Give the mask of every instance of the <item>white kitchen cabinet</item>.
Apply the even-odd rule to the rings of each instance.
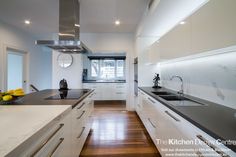
[[[159,41],[154,42],[150,47],[149,46],[147,53],[148,51],[147,55],[148,53],[148,63],[150,63],[154,64],[158,62],[162,59],[161,56],[160,46]]]
[[[154,143],[163,157],[168,156],[172,153],[168,150],[183,149],[187,149],[188,151],[176,152],[179,153],[190,153],[194,156],[208,156],[210,154],[216,157],[219,156],[223,156],[219,152],[225,155],[232,157],[236,156],[236,153],[235,153],[224,146],[223,144],[219,145],[211,143],[211,147],[205,143],[210,143],[217,140],[213,138],[200,129],[198,128],[170,109],[139,89],[138,95],[139,103],[136,107],[136,111],[146,128]],[[193,143],[185,144],[176,144],[182,141],[188,141]],[[213,147],[219,150],[218,154],[214,149],[210,148]]]
[[[33,157],[59,156],[56,154],[62,154],[66,157],[70,157],[71,155],[71,140],[70,136],[71,126],[71,114],[67,112],[59,116],[48,124],[38,132],[28,139],[7,155],[7,157],[16,157],[14,156],[23,157],[28,157],[35,156]]]
[[[72,156],[75,157],[79,156],[80,153],[83,147],[85,141],[87,137],[91,127],[92,122],[91,120],[91,116],[93,109],[93,101],[91,98],[93,94],[92,92],[88,97],[77,105],[72,111],[72,132],[71,136],[72,146]]]
[[[189,145],[179,145],[174,142],[177,140],[188,140],[188,139],[181,130],[178,129],[177,125],[179,125],[179,121],[178,119],[174,119],[172,115],[166,110],[160,110],[160,103],[151,97],[147,95],[146,95],[143,101],[143,111],[144,124],[150,135],[153,141],[157,147],[163,157],[168,156],[173,152],[168,151],[170,150],[181,149],[185,149],[189,148],[190,150],[191,146]],[[176,151],[175,153],[182,153],[177,151]]]
[[[235,32],[236,25],[236,21],[234,16],[236,13],[236,0],[226,0],[228,1],[220,0],[211,0],[190,16],[183,20],[186,23],[182,24],[177,24],[173,29],[168,32],[163,36],[156,42],[147,48],[148,63],[155,63],[166,60],[178,58],[200,53],[236,45],[236,30]]]
[[[83,88],[86,89],[93,89],[94,91],[93,99],[96,100],[102,100],[102,91],[101,93],[102,89],[102,85],[101,87],[98,83],[83,83]]]
[[[160,39],[158,44],[159,48],[159,56],[160,60],[166,60],[175,58],[180,57],[186,56],[191,54],[191,25],[192,27],[191,21],[191,17],[186,19],[185,20],[185,24],[181,25],[180,24],[176,25],[173,29],[166,34]]]
[[[236,11],[236,1],[234,0],[213,0],[211,1],[210,1],[191,16],[192,24],[192,32],[191,30],[192,36],[192,52],[197,53],[232,46],[236,44],[236,30],[235,32],[236,25],[236,21],[235,17]]]
[[[94,91],[95,95],[93,97],[94,100],[126,100],[126,83],[83,83],[83,88],[92,89],[96,90]]]
[[[7,157],[50,157],[78,157],[82,149],[86,139],[89,133],[92,123],[91,114],[92,114],[94,105],[92,97],[93,93],[92,93],[84,99],[71,110],[67,111],[56,118],[35,134],[7,155]]]

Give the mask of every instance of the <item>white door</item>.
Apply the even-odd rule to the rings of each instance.
[[[25,67],[26,61],[26,53],[11,49],[8,48],[7,51],[7,90],[15,89],[17,88],[21,88],[25,90],[26,92],[26,71]]]

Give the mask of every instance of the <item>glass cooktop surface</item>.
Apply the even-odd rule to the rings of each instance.
[[[48,100],[53,100],[68,99],[78,99],[80,98],[90,90],[76,90],[70,89],[72,90],[59,90],[57,94],[54,95],[47,98],[45,99]]]

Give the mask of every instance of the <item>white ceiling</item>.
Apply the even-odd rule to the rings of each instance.
[[[81,0],[81,28],[82,32],[135,32],[138,25],[143,15],[143,14],[147,7],[147,2],[148,4],[149,0]],[[113,24],[117,18],[121,21],[121,25],[117,27]]]
[[[81,32],[106,33],[120,32],[124,33],[131,32],[135,32],[138,24],[139,23],[146,8],[149,0],[81,0]],[[39,36],[47,35],[58,32],[59,0],[0,0],[0,20],[7,23],[31,33],[34,35]],[[29,19],[33,22],[29,27],[24,24],[24,19]],[[114,25],[115,18],[121,20],[121,25],[118,27]]]

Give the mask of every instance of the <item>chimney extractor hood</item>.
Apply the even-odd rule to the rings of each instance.
[[[86,53],[91,51],[80,41],[80,7],[79,0],[59,0],[59,30],[58,37],[59,35],[59,40],[37,40],[36,43],[38,45],[42,45],[58,51],[60,52],[67,53]]]

